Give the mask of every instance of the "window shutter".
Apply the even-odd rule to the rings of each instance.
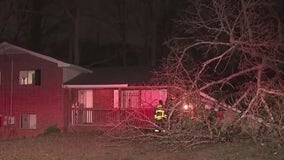
[[[35,85],[41,85],[41,70],[35,70]]]
[[[31,114],[30,116],[29,114],[29,129],[36,129],[36,115]]]

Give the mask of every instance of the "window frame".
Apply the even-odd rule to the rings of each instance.
[[[41,83],[41,71],[37,69],[36,70],[32,70],[33,69],[29,70],[20,70],[19,73],[19,85],[23,86],[30,85],[40,85]],[[23,80],[23,77],[27,79]]]
[[[121,90],[121,100],[120,105],[121,109],[137,109],[141,108],[141,91],[138,89],[124,89],[126,90]]]
[[[37,129],[37,115],[35,114],[21,114],[20,117],[20,129],[29,129],[34,130],[32,129]],[[24,118],[27,118],[27,120],[24,120]]]

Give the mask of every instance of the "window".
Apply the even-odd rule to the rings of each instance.
[[[93,108],[93,91],[91,90],[79,90],[78,93],[78,102],[80,107],[87,108]]]
[[[114,90],[114,94],[113,105],[115,106],[112,106],[116,109],[120,108],[119,107],[119,90]]]
[[[140,101],[140,94],[138,90],[125,90],[123,91],[122,91],[121,108],[125,109],[138,108],[141,106]]]
[[[40,85],[40,70],[26,70],[24,71],[20,71],[19,76],[19,84],[22,85]]]
[[[157,105],[159,100],[162,100],[164,102],[166,101],[167,95],[167,90],[165,89],[152,89],[150,90],[141,90],[141,102],[143,107],[152,107]]]
[[[36,129],[36,115],[34,114],[22,114],[21,117],[21,128],[24,129]]]

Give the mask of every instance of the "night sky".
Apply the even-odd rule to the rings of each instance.
[[[41,53],[72,63],[90,67],[109,66],[126,66],[141,65],[154,66],[158,64],[160,59],[165,55],[166,49],[162,44],[173,32],[173,19],[176,18],[177,13],[183,6],[183,1],[175,2],[171,0],[110,0],[106,1],[98,0],[87,0],[83,1],[69,0],[2,0],[0,3],[0,39],[32,50]],[[79,61],[75,62],[78,57],[74,53],[80,53]]]
[[[72,63],[88,67],[121,66],[138,66],[136,65],[157,66],[161,62],[162,58],[166,56],[168,51],[166,47],[162,45],[164,41],[173,36],[176,30],[174,26],[173,20],[178,19],[178,15],[185,7],[185,0],[109,0],[105,1],[99,0],[86,0],[82,1],[70,0],[0,0],[0,39],[32,50],[41,53]],[[279,11],[284,10],[284,1],[278,0],[279,6]]]

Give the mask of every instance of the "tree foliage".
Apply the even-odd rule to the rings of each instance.
[[[254,138],[261,137],[264,139],[275,137],[283,139],[284,119],[283,121],[284,113],[283,101],[284,91],[283,80],[284,76],[283,72],[284,66],[283,41],[283,22],[276,11],[274,1],[270,0],[242,0],[238,1],[232,0],[193,0],[188,2],[188,6],[184,13],[177,21],[178,33],[176,36],[166,42],[171,51],[165,59],[160,71],[156,73],[156,83],[167,85],[176,88],[184,95],[197,95],[201,93],[205,93],[217,99],[216,103],[220,104],[225,113],[231,112],[235,112],[233,120],[228,124],[235,129],[245,131]],[[203,109],[196,106],[198,111]],[[199,113],[199,117],[206,118]],[[227,116],[231,118],[233,115]]]

